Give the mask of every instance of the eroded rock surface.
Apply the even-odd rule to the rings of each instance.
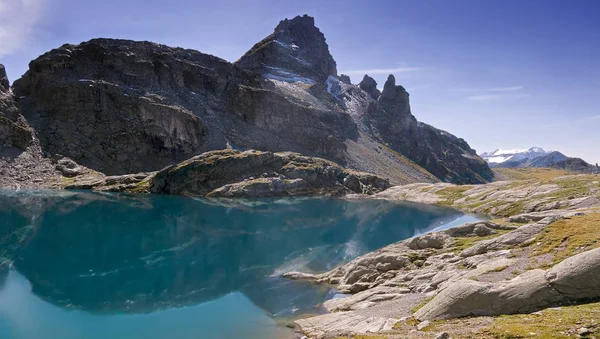
[[[373,174],[348,170],[330,161],[289,152],[277,153],[254,151],[245,151],[223,150],[205,153],[157,172],[106,177],[92,182],[84,181],[84,186],[98,190],[145,192],[219,198],[260,197],[311,195],[341,195],[350,193],[373,194],[389,187],[389,181]],[[77,177],[75,181],[66,188],[83,188]]]
[[[432,300],[415,313],[415,317],[420,320],[444,319],[468,316],[495,315],[532,312],[560,301],[597,298],[600,294],[597,284],[600,279],[600,249],[596,249],[570,257],[547,271],[539,269],[528,271],[509,281],[498,283],[486,283],[469,280],[460,280],[445,288]]]
[[[558,302],[597,297],[599,293],[594,287],[600,267],[600,248],[579,254],[560,263],[548,270],[532,269],[518,275],[502,273],[509,267],[524,267],[523,261],[528,262],[529,258],[512,257],[512,248],[526,245],[548,225],[557,220],[572,217],[574,212],[555,210],[543,219],[520,227],[503,225],[488,221],[469,223],[437,233],[426,234],[394,244],[355,259],[349,263],[324,274],[286,273],[285,277],[335,285],[341,293],[349,294],[344,298],[328,300],[323,305],[331,314],[295,321],[300,328],[315,337],[329,338],[350,329],[356,333],[365,333],[365,326],[353,326],[358,323],[373,323],[377,331],[383,331],[386,323],[394,319],[413,315],[411,309],[428,298],[435,297],[413,314],[420,321],[461,317],[469,315],[493,315],[535,311]],[[461,252],[456,251],[456,243],[465,239],[488,237],[491,231],[503,233],[488,241],[475,241],[474,245]],[[496,246],[486,247],[486,251],[479,251],[480,245],[497,239]]]

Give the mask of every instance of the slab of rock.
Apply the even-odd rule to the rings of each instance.
[[[157,172],[106,177],[103,181],[95,182],[90,188],[97,190],[124,191],[141,193],[145,192],[217,198],[267,197],[310,195],[341,195],[349,193],[371,194],[389,188],[389,181],[372,174],[348,170],[330,161],[289,152],[277,153],[254,151],[223,150],[207,152],[176,165],[170,166]],[[71,172],[77,172],[77,165],[63,159],[59,165],[63,166],[70,176]],[[80,187],[78,179],[67,188]]]
[[[489,251],[502,249],[510,246],[521,245],[534,238],[549,224],[563,217],[561,214],[556,214],[545,218],[535,223],[522,226],[508,233],[492,239],[482,241],[464,250],[460,254],[461,256],[466,257],[485,253]]]
[[[486,283],[466,279],[457,281],[443,289],[438,295],[415,313],[415,317],[420,320],[445,319],[469,316],[490,316],[503,314],[524,313],[529,313],[559,302],[567,300],[571,301],[596,298],[600,296],[600,290],[597,285],[600,280],[600,247],[571,257],[546,271],[539,269],[528,271],[509,281],[498,283]]]

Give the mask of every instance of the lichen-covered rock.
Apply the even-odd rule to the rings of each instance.
[[[335,163],[324,159],[304,156],[289,152],[275,153],[250,150],[242,152],[233,150],[223,150],[204,153],[176,165],[170,166],[158,172],[108,177],[103,181],[96,183],[92,188],[100,190],[146,192],[194,196],[203,196],[215,198],[264,197],[310,195],[341,195],[351,193],[374,193],[389,187],[389,181],[371,174],[347,170]],[[349,185],[349,176],[359,181],[354,185]],[[77,179],[70,187],[78,187]]]

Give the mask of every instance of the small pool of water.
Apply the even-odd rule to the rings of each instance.
[[[350,200],[323,198],[219,201],[170,196],[142,195],[138,196],[89,192],[41,191],[20,192],[0,191],[0,338],[194,338],[236,338],[261,339],[290,337],[293,333],[282,324],[303,314],[323,312],[317,305],[335,295],[335,289],[280,278],[279,274],[290,271],[323,272],[391,243],[433,230],[438,230],[478,219],[451,209],[375,200]]]

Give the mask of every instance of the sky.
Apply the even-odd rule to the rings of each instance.
[[[150,41],[194,49],[234,62],[257,42],[271,33],[280,20],[306,14],[315,17],[316,24],[325,35],[331,52],[338,65],[338,73],[347,73],[356,84],[366,72],[375,78],[381,88],[390,72],[409,91],[413,113],[418,119],[463,138],[479,152],[501,149],[537,146],[600,163],[600,0],[574,0],[570,1],[532,0],[474,1],[470,0],[312,1],[223,0],[219,1],[185,0],[0,0],[0,63],[5,64],[11,82],[20,77],[27,69],[29,61],[49,50],[65,43],[75,44],[97,37],[108,37]]]

